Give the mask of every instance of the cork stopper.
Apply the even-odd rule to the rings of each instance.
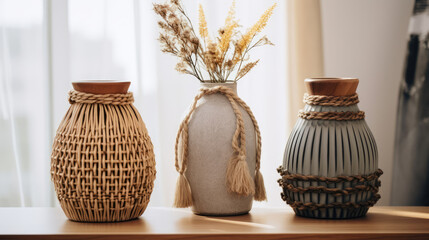
[[[78,81],[72,82],[72,83],[74,90],[81,92],[96,94],[126,94],[128,91],[129,87],[131,83],[130,81],[108,80],[81,80],[83,81]]]
[[[347,96],[355,94],[359,81],[357,78],[308,78],[304,80],[309,95],[317,95],[338,96]]]

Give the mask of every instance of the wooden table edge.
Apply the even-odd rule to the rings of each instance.
[[[411,239],[416,240],[425,239],[425,240],[429,239],[429,233],[347,233],[323,233],[319,234],[311,233],[307,234],[295,233],[258,233],[254,234],[232,233],[207,233],[177,234],[171,233],[173,234],[114,234],[110,235],[90,234],[56,234],[48,235],[44,234],[40,235],[35,234],[21,235],[0,235],[0,239],[15,240],[51,240],[55,239],[70,240],[74,239],[87,240],[103,239],[116,240],[144,240],[148,239],[159,240],[171,240],[175,239],[188,240],[196,239],[207,240],[233,239],[254,240],[270,240],[289,239],[293,240],[312,239],[319,239],[323,240],[327,239],[331,240],[336,239],[395,239]]]

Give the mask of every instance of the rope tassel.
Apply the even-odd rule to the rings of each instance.
[[[200,93],[196,96],[189,112],[181,124],[176,138],[175,153],[175,165],[176,169],[180,174],[177,184],[175,198],[174,206],[180,208],[192,206],[193,202],[191,188],[189,183],[184,174],[186,170],[188,159],[188,125],[191,117],[196,108],[198,101],[204,96],[218,93],[224,95],[230,103],[236,117],[236,130],[233,137],[232,146],[234,153],[228,164],[226,175],[226,183],[229,191],[244,196],[254,195],[254,199],[258,201],[266,200],[266,196],[263,178],[259,170],[260,166],[261,146],[261,138],[258,124],[253,114],[247,104],[238,97],[231,89],[221,86],[211,88],[202,88]],[[252,178],[246,159],[246,141],[244,121],[239,106],[241,106],[249,115],[253,123],[257,139],[255,179]]]
[[[193,203],[191,189],[188,181],[185,175],[184,174],[180,174],[177,181],[176,186],[175,198],[174,203],[174,207],[179,208],[186,208],[192,206]]]
[[[256,172],[255,179],[255,192],[254,199],[257,201],[263,201],[267,200],[266,195],[266,191],[265,189],[263,177],[259,170]]]
[[[229,164],[227,168],[227,185],[230,192],[236,193],[240,195],[246,196],[255,194],[255,185],[249,171],[248,165],[246,161],[246,157],[242,155],[241,156],[235,157],[231,159]]]

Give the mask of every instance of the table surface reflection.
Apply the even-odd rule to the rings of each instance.
[[[381,239],[385,238],[394,239],[429,239],[429,207],[372,207],[366,217],[344,220],[325,220],[297,217],[289,207],[279,208],[254,208],[249,214],[229,217],[209,217],[196,215],[187,209],[149,207],[141,217],[130,221],[115,223],[86,223],[74,222],[67,219],[60,208],[0,208],[0,239],[131,239],[228,239],[281,239],[285,238],[292,239]]]

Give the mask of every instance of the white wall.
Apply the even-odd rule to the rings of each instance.
[[[395,133],[397,102],[399,91],[399,84],[402,77],[403,67],[406,51],[408,22],[412,12],[414,0],[321,0],[321,5],[324,47],[325,75],[329,77],[358,77],[360,81],[358,92],[361,101],[359,105],[361,109],[366,112],[366,119],[376,139],[379,153],[379,167],[383,170],[380,205],[386,205],[390,203],[394,141]]]

